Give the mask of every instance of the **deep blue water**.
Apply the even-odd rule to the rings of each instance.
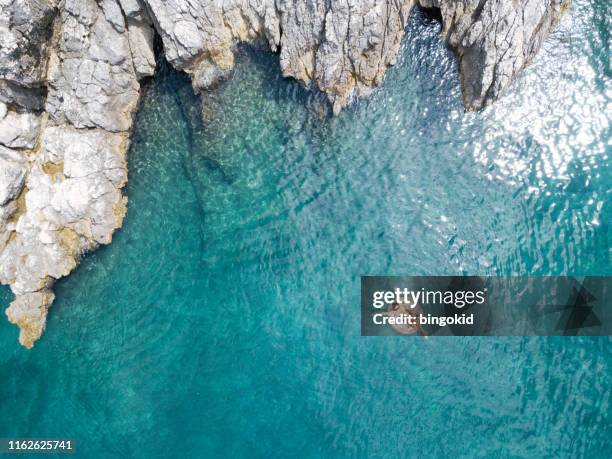
[[[419,13],[412,15],[398,64],[389,70],[382,88],[334,118],[323,98],[280,76],[277,56],[251,47],[242,48],[233,78],[204,96],[203,111],[186,78],[162,64],[144,99],[130,153],[129,213],[112,244],[86,257],[76,273],[58,283],[46,333],[31,352],[17,346],[17,328],[0,320],[0,436],[66,436],[75,438],[81,457],[410,457],[414,456],[545,457],[612,457],[612,340],[608,338],[364,338],[359,336],[359,275],[367,274],[531,274],[610,275],[611,172],[610,167],[610,16],[605,1],[579,1],[535,61],[497,104],[479,113],[463,113],[455,59],[438,35],[439,24]],[[9,291],[0,290],[1,305],[10,303]]]

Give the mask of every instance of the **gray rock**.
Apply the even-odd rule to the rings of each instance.
[[[0,79],[13,81],[23,86],[40,86],[45,78],[46,52],[52,30],[51,25],[56,11],[48,0],[0,0],[0,7],[0,56]]]
[[[127,180],[125,155],[128,142],[127,133],[113,133],[100,129],[79,129],[68,125],[46,126],[40,150],[32,162],[24,184],[23,179],[23,170],[14,166],[15,172],[10,175],[10,185],[2,195],[4,201],[15,199],[21,188],[26,187],[25,200],[4,229],[13,235],[0,253],[0,282],[10,284],[19,301],[21,296],[51,288],[54,281],[69,274],[76,266],[83,253],[94,249],[100,244],[110,243],[112,234],[121,224],[125,212],[126,200],[121,191]],[[33,319],[28,315],[30,328]],[[34,316],[44,318],[44,314]]]
[[[39,116],[33,113],[24,112],[20,113],[10,110],[6,111],[6,105],[0,103],[5,108],[0,110],[0,114],[4,109],[5,113],[4,117],[0,117],[0,144],[7,147],[25,149],[32,149],[35,145],[40,123]]]
[[[237,0],[215,3],[204,0],[182,1],[143,0],[148,5],[155,26],[163,41],[167,59],[177,68],[190,74],[196,91],[212,85],[229,72],[233,65],[233,46],[235,42],[261,37],[266,39],[273,51],[280,49],[280,61],[283,74],[308,84],[312,83],[329,96],[336,114],[349,103],[351,96],[368,95],[372,87],[380,85],[387,67],[395,62],[406,23],[413,1],[377,0],[326,1],[322,0]],[[519,72],[533,57],[562,14],[569,6],[571,0],[416,0],[422,7],[440,8],[445,35],[459,56],[465,107],[469,109],[477,109],[500,97]]]
[[[0,102],[13,105],[29,111],[39,112],[43,109],[44,105],[45,89],[38,87],[30,88],[18,85],[17,83],[6,80],[0,80]]]
[[[139,0],[119,0],[119,4],[122,10],[126,17],[136,19],[143,20],[143,13],[146,17],[146,13],[142,5]]]
[[[0,206],[5,206],[11,201],[16,199],[22,190],[25,179],[27,167],[25,163],[25,159],[18,153],[6,148],[0,147]]]
[[[49,89],[46,109],[55,122],[68,122],[76,127],[83,128],[99,127],[113,132],[126,131],[131,127],[132,116],[139,98],[139,87],[131,56],[128,35],[121,10],[113,0],[102,0],[100,6],[93,0],[67,0],[64,9],[60,12],[61,26],[59,49],[52,50],[48,69]]]
[[[129,43],[134,68],[136,75],[139,80],[145,77],[153,75],[155,70],[155,59],[153,47],[154,35],[154,28],[148,23],[137,19],[127,18]]]
[[[0,146],[0,255],[3,251],[11,236],[11,232],[6,230],[11,224],[11,217],[15,214],[19,207],[18,199],[22,194],[27,172],[27,166],[25,157],[18,152]]]
[[[55,297],[52,291],[46,288],[42,288],[41,290],[18,296],[11,304],[6,313],[10,322],[19,326],[20,330],[19,340],[21,344],[27,348],[31,348],[35,341],[39,339],[43,332],[45,327],[48,310]]]
[[[425,6],[439,6],[442,15],[444,32],[447,36],[450,45],[456,50],[459,57],[464,104],[467,109],[478,109],[498,99],[510,85],[517,75],[533,58],[562,15],[570,6],[570,0],[487,0],[483,1],[465,0],[456,1],[434,0],[419,0]]]
[[[47,311],[53,300],[52,287],[55,280],[67,275],[74,269],[83,253],[110,242],[114,231],[121,226],[127,201],[121,193],[127,179],[126,153],[134,114],[140,95],[138,78],[153,71],[152,37],[139,30],[131,34],[119,4],[112,0],[92,1],[66,0],[54,22],[53,39],[58,45],[43,47],[48,51],[44,65],[46,73],[43,77],[49,93],[43,107],[31,103],[29,89],[18,79],[0,87],[0,99],[9,103],[0,105],[0,143],[10,147],[0,151],[0,282],[11,286],[16,298],[7,311],[10,320],[21,328],[20,341],[29,348],[44,330]],[[140,12],[135,27],[146,25],[146,13]],[[31,42],[22,42],[24,50],[36,43],[34,34]],[[13,67],[28,72],[26,63]],[[34,111],[44,108],[42,116]],[[35,29],[38,22],[28,26]],[[132,36],[136,46],[131,47]]]

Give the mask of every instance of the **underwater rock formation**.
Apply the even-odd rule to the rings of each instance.
[[[409,12],[414,5],[439,9],[447,41],[458,53],[465,109],[477,109],[497,99],[535,55],[571,0],[261,0],[0,0],[0,283],[9,284],[16,297],[7,310],[8,319],[20,327],[20,343],[30,348],[44,331],[48,309],[54,298],[53,283],[73,270],[84,253],[111,242],[113,232],[122,225],[127,199],[121,192],[127,181],[126,155],[143,78],[153,75],[155,67],[153,44],[156,32],[161,38],[167,60],[177,69],[190,74],[195,92],[206,89],[227,75],[233,67],[235,43],[261,38],[279,55],[282,73],[326,93],[336,114],[355,97],[368,95],[373,87],[381,84],[387,67],[395,62]]]

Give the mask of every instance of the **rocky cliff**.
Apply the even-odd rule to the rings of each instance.
[[[74,270],[82,254],[110,241],[114,231],[121,226],[127,203],[122,191],[127,179],[126,155],[142,79],[154,74],[153,38],[156,33],[162,38],[166,58],[174,67],[190,74],[196,92],[215,84],[232,70],[235,43],[262,38],[280,57],[282,73],[326,93],[336,114],[355,97],[366,96],[374,86],[381,85],[386,68],[395,62],[410,9],[415,5],[439,9],[448,43],[457,51],[466,109],[477,109],[498,98],[535,54],[570,2],[566,0],[201,0],[0,0],[0,282],[10,285],[16,297],[7,310],[8,319],[20,327],[20,343],[30,348],[44,330],[47,312],[53,300],[52,283]]]

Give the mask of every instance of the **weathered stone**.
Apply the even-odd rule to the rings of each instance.
[[[27,169],[24,158],[18,153],[6,148],[0,147],[0,206],[4,206],[10,201],[16,199],[20,192],[23,186]]]
[[[234,0],[226,2],[144,0],[149,7],[155,25],[163,40],[167,58],[175,67],[190,74],[196,91],[215,83],[229,72],[233,65],[232,49],[235,41],[251,40],[257,37],[266,38],[272,50],[280,49],[280,61],[283,74],[308,84],[313,83],[330,98],[336,113],[349,103],[351,95],[368,95],[373,87],[381,84],[386,68],[394,63],[410,10],[415,2],[411,0],[353,0],[349,1],[301,0]],[[465,107],[470,110],[480,108],[500,96],[520,71],[533,57],[562,14],[569,6],[570,0],[415,0],[423,7],[440,8],[445,35],[459,56]]]
[[[15,96],[28,95],[18,81],[5,85],[13,91],[2,91],[0,99],[21,108],[15,110],[2,103],[0,112],[0,143],[24,151],[0,150],[0,281],[11,286],[16,298],[7,311],[10,320],[21,328],[20,341],[29,348],[44,330],[47,311],[53,300],[51,289],[55,280],[67,275],[74,269],[83,253],[111,241],[112,234],[122,223],[127,201],[121,191],[127,180],[126,154],[134,112],[140,96],[138,78],[153,71],[152,38],[130,33],[119,4],[112,0],[93,1],[67,0],[58,15],[53,36],[57,46],[47,46],[49,53],[45,63],[48,94],[42,116],[32,111],[37,109],[26,96],[21,98],[22,103],[14,103]],[[139,44],[132,50],[130,40]],[[142,12],[140,22],[147,18]]]
[[[28,111],[41,111],[44,106],[44,100],[46,89],[38,87],[30,88],[22,86],[7,80],[0,80],[0,102],[20,107]]]
[[[424,6],[436,6],[440,8],[444,30],[450,44],[457,52],[459,58],[464,102],[466,109],[478,109],[498,99],[510,85],[517,75],[533,58],[540,48],[544,40],[570,5],[570,0],[522,0],[518,1],[498,0],[475,1],[471,0],[452,1],[436,0],[420,0]]]
[[[43,82],[45,75],[46,53],[52,29],[51,25],[56,11],[48,0],[0,0],[0,49],[0,79],[13,81],[23,86],[38,86]]]
[[[33,347],[34,342],[38,340],[44,331],[48,309],[53,301],[55,296],[49,289],[44,288],[39,291],[19,296],[13,301],[7,311],[7,315],[10,322],[17,325],[20,329],[19,342],[27,348]]]
[[[135,72],[138,79],[153,75],[155,70],[155,59],[153,47],[154,35],[154,30],[150,24],[139,20],[128,18],[128,32],[130,49]]]
[[[39,116],[33,113],[24,112],[20,113],[10,110],[6,110],[6,106],[0,102],[0,115],[4,112],[4,116],[0,116],[0,143],[7,147],[25,149],[32,149],[35,145],[40,123]]]

